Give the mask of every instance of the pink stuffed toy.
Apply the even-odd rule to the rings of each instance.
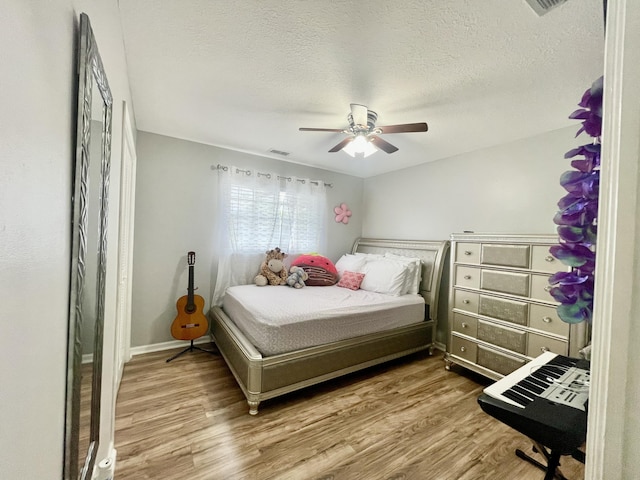
[[[326,257],[315,254],[305,254],[298,257],[292,262],[292,266],[297,266],[302,268],[307,274],[309,278],[305,283],[308,286],[327,286],[334,285],[338,280],[338,273],[333,262]]]

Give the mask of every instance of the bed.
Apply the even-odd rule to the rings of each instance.
[[[347,302],[343,307],[331,309],[328,304],[342,305],[342,297],[332,297],[346,292],[341,287],[306,287],[302,289],[246,286],[233,291],[233,302],[225,300],[225,307],[215,306],[209,312],[213,340],[247,399],[250,414],[257,415],[260,402],[324,381],[423,350],[433,353],[438,315],[438,300],[443,269],[449,241],[416,241],[360,238],[354,243],[351,254],[394,255],[420,259],[420,282],[415,295],[404,295],[393,300],[397,305],[384,305],[387,300],[369,292],[361,293],[367,298],[368,310],[352,308]],[[249,297],[271,294],[285,295],[287,308],[297,312],[297,304],[312,303],[300,294],[314,295],[320,292],[329,297],[326,308],[317,315],[327,321],[322,328],[314,327],[306,311],[299,311],[306,322],[289,326],[288,320],[278,320],[280,312],[276,311],[271,327],[249,329],[245,312],[252,309],[243,303]],[[377,314],[386,326],[383,330],[363,331],[363,318],[370,317],[375,319]],[[403,308],[414,316],[418,308],[419,318],[406,322],[396,321],[395,317],[404,318],[404,314],[389,313],[388,308]],[[325,334],[322,338],[308,344],[310,337]],[[379,300],[381,307],[373,305]],[[262,309],[253,307],[254,313]]]

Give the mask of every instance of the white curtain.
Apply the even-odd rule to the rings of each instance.
[[[217,278],[211,305],[220,305],[226,288],[233,285],[252,284],[267,250],[278,247],[292,257],[300,253],[320,252],[324,250],[326,238],[326,223],[327,211],[326,188],[323,181],[281,176],[271,173],[233,167],[218,167],[218,204],[217,227],[219,233],[218,244],[218,265]]]

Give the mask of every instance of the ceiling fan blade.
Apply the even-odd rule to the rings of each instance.
[[[367,122],[368,110],[366,106],[358,104],[350,104],[352,118],[355,125],[361,125],[366,126]]]
[[[386,141],[376,136],[371,136],[370,139],[371,143],[373,143],[379,149],[384,151],[389,154],[393,153],[398,150],[398,148]]]
[[[303,128],[299,128],[299,131],[312,131],[331,132],[335,132],[340,133],[344,131],[344,129],[335,129],[315,128],[307,128],[301,127]]]
[[[343,140],[331,149],[330,148],[329,153],[333,153],[337,152],[341,150],[347,145],[351,142],[352,142],[354,138],[352,137],[348,137]]]
[[[398,125],[384,126],[376,127],[381,130],[381,133],[386,134],[393,133],[416,132],[426,132],[428,129],[427,123],[421,122],[423,123],[402,124]]]

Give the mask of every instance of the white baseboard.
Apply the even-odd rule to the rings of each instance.
[[[173,340],[171,341],[129,348],[131,356],[161,351],[174,349],[182,347],[185,348],[191,343],[189,341]],[[194,344],[202,344],[211,343],[212,339],[210,335],[206,335],[195,340],[194,339]]]

